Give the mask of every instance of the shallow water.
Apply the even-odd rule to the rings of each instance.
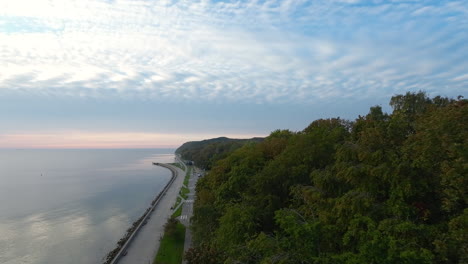
[[[7,264],[29,263],[40,264],[56,264],[69,263],[74,264],[101,263],[103,258],[109,250],[113,249],[128,227],[149,207],[151,202],[172,176],[169,170],[152,165],[152,162],[174,162],[173,149],[155,149],[153,150],[0,150],[0,263]]]

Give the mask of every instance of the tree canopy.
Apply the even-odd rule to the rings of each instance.
[[[198,167],[206,169],[210,169],[213,164],[217,161],[226,157],[230,153],[244,145],[248,143],[261,142],[264,138],[240,139],[233,139],[224,137],[220,137],[211,139],[199,141],[186,142],[175,151],[177,155],[178,153],[182,158],[186,160],[194,161]]]
[[[224,263],[231,264],[276,263],[280,264],[307,263],[321,264],[336,263],[350,264],[359,263],[468,263],[468,211],[467,206],[468,156],[468,101],[460,98],[456,100],[439,97],[430,98],[422,92],[394,96],[390,101],[393,110],[391,114],[383,113],[380,106],[371,107],[369,113],[351,122],[338,118],[316,120],[302,131],[277,130],[261,142],[244,145],[226,154],[225,158],[214,163],[209,173],[198,181],[193,220],[194,245],[187,257],[189,264]],[[210,161],[212,156],[201,156]]]

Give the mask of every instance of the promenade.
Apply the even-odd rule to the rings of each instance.
[[[152,264],[154,258],[159,247],[160,241],[160,237],[162,237],[164,233],[164,225],[173,212],[171,208],[174,204],[179,193],[179,191],[183,184],[185,172],[179,168],[172,166],[176,170],[178,175],[158,204],[155,208],[154,212],[152,212],[145,226],[144,225],[137,235],[131,243],[127,250],[127,255],[121,258],[118,262],[118,264]]]
[[[192,243],[192,238],[190,226],[190,219],[193,214],[193,203],[195,199],[195,189],[198,178],[197,174],[201,172],[194,166],[189,179],[188,186],[185,186],[191,191],[187,195],[187,199],[182,201],[182,213],[180,217],[178,217],[181,223],[185,225],[187,229],[186,228],[184,247],[184,253],[191,247]],[[184,260],[183,263],[187,263]]]

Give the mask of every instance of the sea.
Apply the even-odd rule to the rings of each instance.
[[[164,168],[152,165],[152,162],[174,162],[174,149],[76,150],[0,150],[0,264],[95,264],[102,263],[104,258],[135,220],[139,218],[150,205],[155,196],[162,190],[171,177],[170,171]]]

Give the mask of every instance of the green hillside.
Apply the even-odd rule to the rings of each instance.
[[[468,263],[468,211],[467,207],[468,155],[468,100],[456,100],[439,97],[430,98],[421,92],[395,96],[389,101],[394,111],[390,114],[383,113],[380,106],[372,107],[367,115],[348,122],[338,118],[314,121],[302,131],[277,130],[261,142],[245,144],[214,164],[208,174],[198,181],[193,221],[194,247],[186,254],[190,264],[279,263],[283,264],[310,263],[322,264],[347,263],[374,263],[378,264],[403,263]],[[200,163],[209,164],[214,157],[201,155],[205,148],[192,148],[191,157],[200,156]]]
[[[217,161],[226,157],[230,153],[246,144],[250,143],[261,142],[264,138],[240,139],[232,139],[225,137],[216,138],[200,141],[194,141],[185,143],[177,149],[175,153],[181,155],[182,158],[186,160],[194,161],[198,167],[206,169],[210,169],[213,164]]]

